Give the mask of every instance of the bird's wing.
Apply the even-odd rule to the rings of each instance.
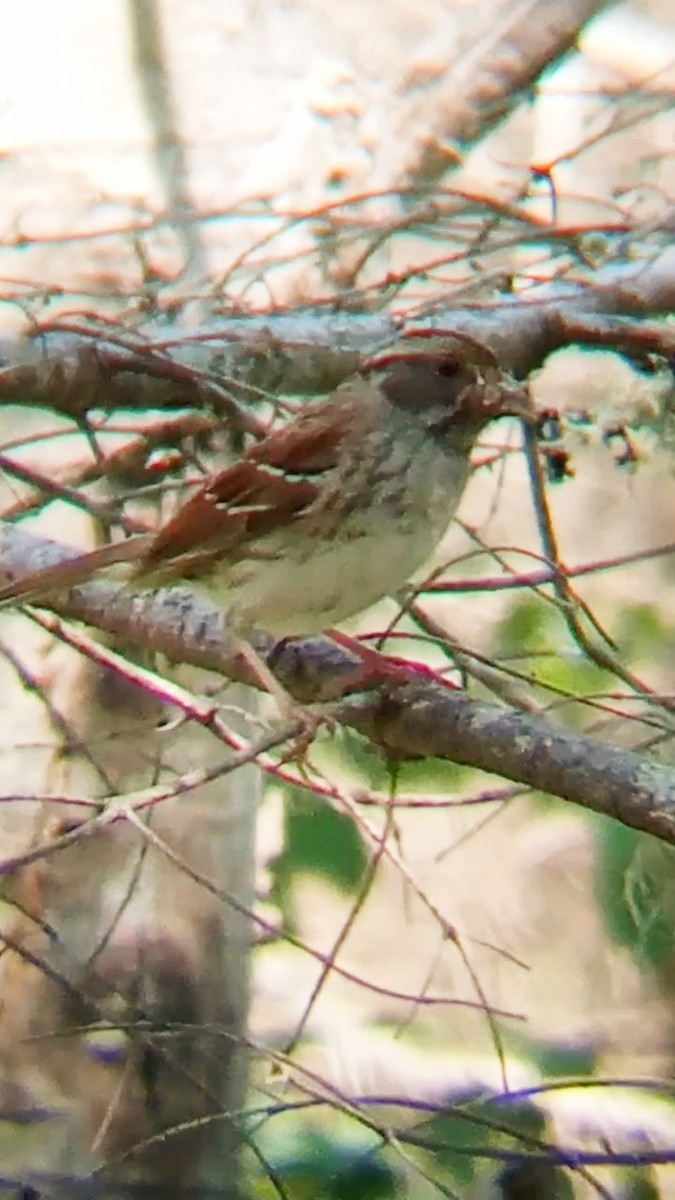
[[[246,544],[247,553],[255,552],[254,541],[292,522],[313,504],[317,496],[320,477],[336,465],[344,439],[353,429],[358,401],[351,389],[345,389],[344,396],[334,393],[332,404],[322,403],[310,406],[293,421],[252,446],[243,459],[220,472],[192,497],[158,533],[139,562],[135,572],[140,576],[157,574],[168,581],[172,578],[189,578],[207,570],[210,562],[229,555],[235,560],[242,545]]]
[[[234,560],[243,542],[255,554],[255,540],[285,525],[308,509],[317,497],[318,477],[336,465],[344,438],[352,431],[363,399],[352,382],[339,388],[328,401],[308,406],[296,419],[254,444],[240,461],[221,471],[187,501],[156,535],[138,535],[31,573],[0,587],[0,607],[38,600],[48,594],[86,581],[99,571],[118,563],[131,563],[131,577],[139,583],[157,586],[200,575],[217,559],[230,555]]]
[[[96,573],[117,564],[133,562],[141,556],[145,548],[153,540],[151,535],[139,534],[119,542],[111,543],[86,553],[76,554],[71,558],[31,572],[0,587],[0,608],[26,603],[39,603],[41,598],[59,591],[72,588],[91,579]]]

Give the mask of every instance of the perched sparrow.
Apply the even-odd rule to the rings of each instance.
[[[15,603],[71,587],[114,563],[127,562],[129,583],[151,589],[185,582],[207,595],[236,630],[262,629],[281,637],[325,631],[399,588],[427,560],[446,530],[468,479],[472,445],[487,422],[504,415],[531,416],[525,392],[500,372],[491,351],[466,336],[449,333],[415,333],[363,363],[361,373],[343,382],[327,400],[307,406],[296,419],[251,446],[241,459],[209,479],[156,535],[138,535],[20,579],[0,590],[0,604]]]

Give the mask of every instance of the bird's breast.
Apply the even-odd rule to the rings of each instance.
[[[323,505],[261,540],[257,553],[222,565],[211,585],[211,598],[242,626],[257,627],[279,636],[310,635],[330,628],[361,612],[398,589],[427,562],[446,531],[461,496],[469,470],[466,461],[446,462],[435,455],[427,463],[415,463],[415,481],[406,477],[405,468],[372,477],[369,491],[360,486],[353,493],[343,487],[332,505],[329,491],[324,494]]]

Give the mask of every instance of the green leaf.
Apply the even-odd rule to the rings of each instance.
[[[495,1100],[476,1095],[475,1099],[469,1098],[456,1103],[429,1120],[416,1126],[416,1135],[421,1136],[428,1145],[434,1172],[440,1169],[453,1188],[461,1189],[463,1195],[479,1176],[484,1178],[493,1173],[493,1162],[483,1153],[486,1149],[500,1147],[512,1151],[522,1149],[527,1153],[527,1138],[545,1138],[545,1118],[534,1102],[512,1098]],[[500,1128],[492,1130],[486,1122],[493,1122]]]
[[[531,1058],[544,1078],[569,1078],[576,1077],[580,1079],[591,1077],[595,1073],[597,1048],[592,1045],[585,1045],[581,1042],[564,1042],[542,1041],[527,1039],[527,1045]]]
[[[667,649],[672,637],[672,631],[665,627],[662,616],[655,604],[646,603],[642,604],[627,604],[622,607],[619,615],[617,640],[620,645],[628,647],[632,659],[638,656],[653,656]]]
[[[380,1138],[352,1127],[354,1123],[339,1117],[332,1119],[332,1132],[328,1133],[320,1125],[288,1115],[285,1120],[275,1121],[258,1140],[262,1153],[283,1185],[285,1194],[293,1200],[386,1200],[400,1195],[400,1173],[387,1157]],[[254,1187],[256,1196],[276,1195],[267,1179],[257,1178]]]
[[[618,944],[630,949],[637,961],[655,966],[666,963],[671,958],[675,942],[675,848],[612,820],[599,818],[595,823],[596,870],[595,875],[596,896],[608,933]]]
[[[512,605],[495,633],[495,642],[499,656],[530,651],[545,647],[559,641],[560,633],[553,628],[560,623],[558,615],[552,607],[536,597],[528,597]]]
[[[305,789],[290,786],[284,789],[284,848],[272,869],[277,900],[287,890],[295,875],[311,873],[322,877],[343,892],[349,893],[354,891],[363,875],[369,855],[351,816],[339,812],[326,801]]]

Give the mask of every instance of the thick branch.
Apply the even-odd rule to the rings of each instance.
[[[398,757],[432,756],[475,767],[570,801],[675,844],[675,771],[636,753],[561,729],[538,717],[470,699],[464,693],[437,686],[406,683],[394,691],[342,703],[339,718],[373,739],[378,745]]]
[[[426,677],[352,696],[347,695],[361,676],[361,663],[328,638],[312,638],[275,647],[269,638],[256,643],[285,687],[302,702],[338,701],[336,716],[396,758],[437,757],[472,766],[563,798],[675,844],[675,772],[638,754],[563,730],[541,719],[470,699],[463,692],[427,682]],[[251,682],[218,614],[197,604],[187,592],[171,590],[152,597],[133,596],[118,585],[94,582],[55,599],[47,606],[62,615],[81,619],[132,646],[166,654],[172,658]],[[69,557],[75,552],[0,524],[0,582]]]
[[[403,172],[403,179],[419,186],[431,186],[457,158],[451,148],[476,142],[507,117],[522,103],[543,70],[562,56],[573,46],[584,24],[606,5],[600,0],[548,0],[545,5],[536,0],[508,1],[499,13],[455,62],[449,65],[436,86],[437,100],[431,104],[425,92],[423,113],[428,126],[426,135],[417,147],[416,155]]]
[[[144,343],[121,332],[115,342],[98,327],[78,332],[58,324],[41,329],[33,342],[3,343],[4,366],[0,371],[0,404],[40,405],[80,420],[91,409],[208,408],[253,433],[257,422],[248,405],[262,394],[318,394],[328,392],[355,370],[360,352],[368,353],[399,335],[401,324],[384,313],[311,315],[295,312],[225,320],[193,337],[153,340],[149,330]],[[647,337],[640,327],[646,317],[662,317],[675,311],[675,249],[666,249],[641,262],[598,269],[589,281],[546,284],[516,295],[499,295],[488,305],[439,310],[424,325],[459,331],[491,346],[503,368],[524,379],[558,348],[574,343],[614,347],[622,353],[673,352],[673,335],[667,326],[650,328]]]

